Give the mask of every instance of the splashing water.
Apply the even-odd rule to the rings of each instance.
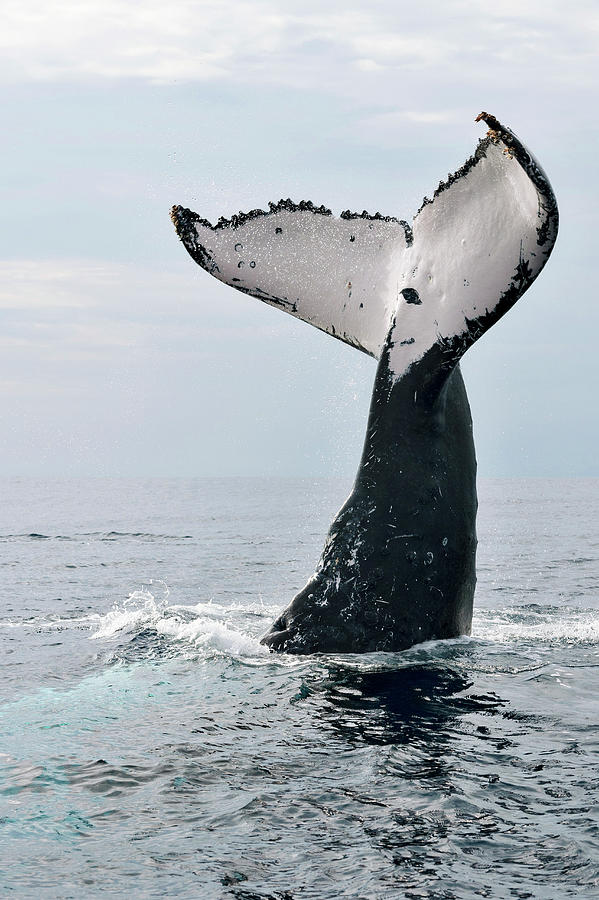
[[[200,648],[218,651],[233,657],[244,656],[268,656],[268,650],[255,638],[232,627],[226,622],[240,612],[255,612],[255,604],[249,610],[238,605],[231,608],[212,603],[199,603],[193,606],[179,605],[169,606],[169,589],[163,581],[164,595],[158,598],[146,587],[134,592],[121,604],[116,603],[108,613],[98,618],[97,629],[93,635],[95,640],[150,631],[175,641],[186,642]],[[263,608],[261,612],[265,620],[269,620],[273,612]]]

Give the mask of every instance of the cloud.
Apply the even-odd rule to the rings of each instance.
[[[5,474],[185,474],[329,471],[344,446],[343,460],[359,453],[373,370],[373,361],[306,325],[209,278],[182,255],[180,269],[111,264],[80,260],[10,261],[0,262],[0,293],[2,297],[0,341],[3,427],[0,437],[0,463]],[[315,449],[314,431],[330,450]],[[298,439],[298,420],[306,423]]]
[[[424,111],[405,109],[381,113],[363,119],[363,126],[370,131],[372,136],[382,136],[388,131],[392,131],[403,124],[412,123],[434,126],[443,125],[453,121],[463,123],[471,118],[469,111],[461,109],[432,109]]]
[[[363,77],[379,79],[378,87],[401,72],[425,71],[444,72],[444,77],[463,82],[474,76],[484,79],[490,68],[504,65],[506,82],[511,83],[515,74],[543,66],[549,81],[578,77],[582,83],[590,77],[589,64],[595,68],[599,37],[599,15],[593,5],[582,0],[566,5],[529,0],[525,3],[452,0],[409,5],[375,0],[371,4],[331,1],[324,10],[312,0],[202,0],[179,0],[167,5],[160,0],[135,3],[118,0],[64,0],[59,4],[48,4],[41,0],[5,0],[0,21],[1,76],[7,81],[136,79],[155,83],[231,81],[244,84],[274,84],[353,93]],[[393,83],[393,93],[401,93],[402,82]]]
[[[107,272],[101,265],[90,263],[84,265],[66,260],[54,261],[25,260],[0,260],[0,310],[17,310],[44,309],[65,310],[90,306],[89,288],[106,278]],[[84,284],[83,290],[76,286]]]
[[[156,0],[134,3],[117,0],[65,0],[59,5],[27,0],[23,4],[10,0],[4,5],[0,28],[0,42],[5,62],[4,76],[19,80],[59,80],[72,78],[97,79],[133,78],[158,82],[177,80],[212,80],[230,76],[236,62],[248,57],[255,61],[277,49],[283,22],[275,13],[275,4],[263,3],[245,4],[231,1],[195,3],[183,0],[167,6]]]
[[[255,310],[262,306],[228,290],[226,303],[219,302],[225,289],[219,282],[204,279],[199,287],[191,264],[182,271],[81,260],[0,260],[0,310],[2,314],[2,330],[0,334],[0,352],[3,356],[5,374],[16,370],[29,373],[35,381],[39,376],[39,366],[44,363],[105,362],[126,352],[133,354],[197,354],[221,341],[226,341],[234,324],[237,339],[254,338],[277,331],[278,316],[273,325]]]

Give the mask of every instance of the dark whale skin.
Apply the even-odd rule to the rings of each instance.
[[[469,176],[491,144],[502,142],[507,159],[517,160],[536,193],[538,205],[536,221],[530,225],[533,247],[525,255],[522,246],[512,274],[496,296],[483,297],[483,310],[465,321],[463,332],[438,336],[427,350],[399,373],[392,365],[393,350],[414,342],[401,333],[393,320],[380,357],[374,387],[363,454],[352,493],[333,522],[315,574],[273,624],[261,641],[273,650],[294,653],[358,653],[378,651],[400,651],[424,641],[457,637],[471,632],[476,573],[476,463],[470,409],[459,366],[460,357],[518,301],[542,270],[556,241],[559,220],[557,204],[549,181],[539,163],[516,136],[486,112],[476,118],[485,121],[491,130],[474,157],[437,189],[433,200]],[[400,291],[406,304],[422,309],[420,292],[410,289]]]
[[[395,383],[389,370],[389,348],[394,337],[392,326],[377,370],[361,464],[351,495],[333,521],[316,572],[273,625],[261,641],[274,650],[293,653],[399,651],[421,642],[470,633],[476,577],[476,464],[470,409],[459,366],[439,368],[439,348],[433,348]]]

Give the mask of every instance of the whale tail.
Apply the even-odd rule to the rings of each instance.
[[[467,162],[436,189],[432,200],[425,200],[411,227],[397,219],[346,212],[336,219],[327,208],[287,201],[212,225],[187,209],[175,207],[171,213],[179,235],[192,257],[211,274],[242,291],[289,312],[378,359],[363,455],[352,493],[333,522],[314,575],[281,614],[262,641],[273,649],[299,653],[401,650],[419,641],[456,636],[470,631],[475,584],[476,518],[476,467],[470,411],[458,363],[464,352],[517,301],[543,268],[557,236],[558,216],[554,194],[541,168],[515,135],[486,113],[482,115],[490,130]]]
[[[558,210],[551,186],[540,165],[515,135],[486,112],[476,118],[485,121],[490,129],[466,163],[437,188],[431,200],[426,199],[410,225],[393,217],[345,212],[337,219],[326,207],[283,200],[265,210],[252,210],[212,224],[187,208],[176,206],[170,212],[178,234],[193,259],[217,279],[288,312],[379,360],[392,322],[397,326],[389,366],[398,378],[433,347],[439,348],[443,366],[453,367],[466,350],[517,301],[538,275],[550,255],[558,230]]]

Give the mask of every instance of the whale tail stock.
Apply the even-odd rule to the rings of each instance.
[[[507,312],[539,274],[551,252],[558,230],[558,210],[551,186],[543,170],[517,137],[488,113],[478,115],[490,128],[466,163],[437,188],[431,200],[426,199],[410,225],[393,217],[345,212],[337,219],[327,208],[307,202],[295,204],[288,200],[211,224],[190,210],[176,205],[170,213],[179,236],[192,258],[209,273],[231,286],[295,316],[379,359],[392,323],[398,326],[390,364],[397,378],[434,346],[438,347],[443,367],[452,367],[479,336]]]
[[[458,363],[465,351],[517,301],[544,267],[557,237],[558,209],[549,181],[532,155],[511,131],[485,112],[480,114],[490,129],[471,158],[426,200],[410,225],[395,218],[345,212],[338,219],[326,208],[286,201],[211,224],[189,210],[175,206],[171,214],[181,241],[197,263],[220,280],[302,319],[378,359],[364,450],[352,493],[333,522],[314,575],[275,622],[262,642],[274,649],[300,653],[400,650],[424,640],[457,636],[470,631],[475,583],[476,464],[469,406]]]

